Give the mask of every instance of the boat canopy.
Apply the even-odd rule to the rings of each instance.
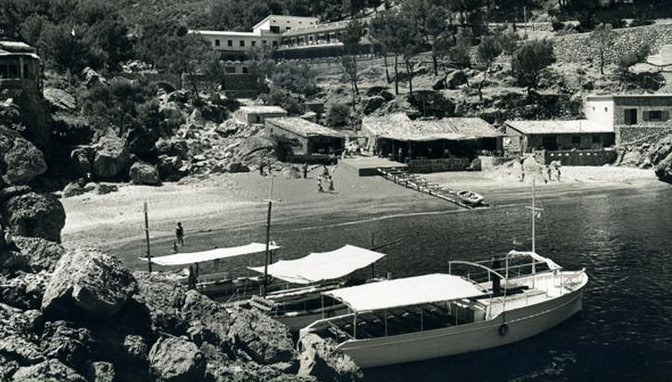
[[[561,270],[562,266],[559,265],[552,260],[548,258],[541,256],[534,252],[523,252],[513,250],[509,252],[509,256],[512,257],[529,256],[534,260],[539,262],[546,263],[550,270]]]
[[[167,266],[178,266],[216,260],[233,257],[257,253],[264,252],[266,248],[266,244],[258,243],[252,243],[243,246],[224,248],[217,248],[210,250],[198,252],[184,253],[180,253],[166,256],[152,257],[151,262],[158,265]],[[274,245],[269,245],[269,250],[276,250],[281,247]],[[148,257],[141,257],[140,260],[148,261]]]
[[[436,273],[426,275],[378,282],[328,291],[323,294],[332,297],[341,301],[357,312],[372,311],[408,306],[455,300],[482,296],[487,294],[465,279],[454,275]]]
[[[293,260],[281,260],[268,266],[268,274],[273,277],[290,283],[299,284],[311,284],[327,280],[331,280],[343,277],[359,269],[363,268],[372,264],[381,258],[386,255],[377,252],[351,245],[347,245],[339,249],[330,252],[312,253],[305,257]],[[249,269],[264,274],[264,266],[259,267],[248,267]]]

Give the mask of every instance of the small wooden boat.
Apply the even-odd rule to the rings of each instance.
[[[460,198],[462,200],[466,203],[470,204],[471,205],[477,205],[482,203],[484,199],[484,197],[479,194],[472,191],[465,190],[461,190],[456,193]]]

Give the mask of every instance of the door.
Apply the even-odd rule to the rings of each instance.
[[[542,139],[542,145],[544,149],[553,151],[557,150],[557,137],[555,136],[543,136]]]

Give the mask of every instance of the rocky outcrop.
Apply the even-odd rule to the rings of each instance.
[[[6,279],[0,275],[0,282],[3,286],[0,290],[0,302],[23,310],[40,309],[43,295],[50,276],[47,272],[43,271],[37,273],[32,273],[20,272],[15,277]]]
[[[194,343],[178,337],[161,337],[154,345],[150,351],[149,358],[151,373],[157,380],[174,382],[185,381],[183,382],[204,380],[206,365],[205,358],[198,348]]]
[[[336,351],[335,347],[335,343],[326,341],[314,334],[309,334],[301,338],[301,342],[303,349],[300,358],[300,368],[298,374],[300,376],[312,376],[316,378],[320,381],[352,381],[361,379],[363,374],[350,357]]]
[[[42,303],[44,314],[54,318],[76,319],[108,319],[120,310],[129,300],[132,295],[136,292],[137,284],[133,276],[121,264],[117,259],[92,248],[83,248],[68,251],[58,262],[53,275],[45,291]]]
[[[47,194],[39,194],[31,192],[26,194],[9,198],[5,203],[2,213],[10,227],[13,235],[19,236],[44,238],[51,241],[60,242],[60,233],[65,224],[65,212],[61,203],[55,196]]]
[[[16,245],[20,250],[22,254],[29,258],[29,264],[32,270],[36,272],[44,270],[49,271],[53,271],[57,262],[65,253],[65,249],[58,243],[41,238],[17,236],[13,238]]]
[[[70,158],[72,167],[74,171],[74,176],[84,176],[88,174],[92,173],[92,149],[87,146],[83,146],[75,149],[71,151]]]
[[[138,284],[138,294],[135,298],[149,308],[151,320],[151,326],[154,331],[168,333],[175,335],[180,335],[185,332],[186,328],[180,310],[183,306],[186,294],[186,288],[161,275],[149,274],[146,272],[135,272],[134,275]]]
[[[34,145],[16,132],[0,127],[0,162],[5,164],[0,166],[0,174],[5,183],[12,185],[17,185],[26,184],[47,170],[47,165],[44,157],[41,151]]]
[[[374,112],[380,108],[387,101],[381,96],[376,96],[368,98],[361,100],[364,105],[363,110],[362,110],[364,114],[370,114]]]
[[[129,176],[134,184],[153,185],[160,185],[161,181],[160,179],[158,170],[152,165],[147,163],[137,162],[131,166],[129,172]]]
[[[661,180],[672,184],[672,134],[670,134],[655,145],[650,156],[651,162],[654,166],[656,175]]]
[[[251,356],[254,361],[260,364],[271,364],[281,362],[289,362],[296,358],[296,353],[294,349],[290,333],[287,327],[256,310],[248,309],[236,308],[231,310],[231,331],[237,346],[242,349]]]
[[[445,83],[449,89],[454,89],[459,86],[467,84],[468,78],[466,74],[462,71],[457,70],[448,74],[445,80]]]
[[[86,382],[86,379],[79,374],[74,370],[55,359],[51,359],[33,366],[19,368],[13,375],[13,381],[45,381],[78,382]]]
[[[44,98],[48,101],[51,107],[51,112],[63,111],[68,112],[72,112],[76,111],[77,105],[75,97],[71,94],[61,89],[48,87],[43,90],[43,94]]]
[[[41,339],[41,347],[45,356],[52,359],[57,359],[67,366],[85,373],[88,365],[91,361],[91,346],[93,341],[90,330],[86,328],[79,328],[70,323],[64,321],[46,322],[45,327]]]
[[[120,175],[130,165],[130,153],[126,142],[124,139],[112,136],[106,136],[101,138],[97,144],[93,148],[95,153],[92,165],[92,172],[95,177],[103,179],[111,179]]]

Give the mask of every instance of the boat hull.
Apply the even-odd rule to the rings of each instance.
[[[579,289],[546,302],[524,307],[506,312],[505,320],[507,328],[502,330],[503,320],[501,315],[493,319],[470,324],[394,336],[346,341],[337,348],[352,359],[359,367],[365,368],[418,361],[449,356],[492,348],[517,342],[541,333],[561,323],[582,309],[582,297],[585,285]]]

